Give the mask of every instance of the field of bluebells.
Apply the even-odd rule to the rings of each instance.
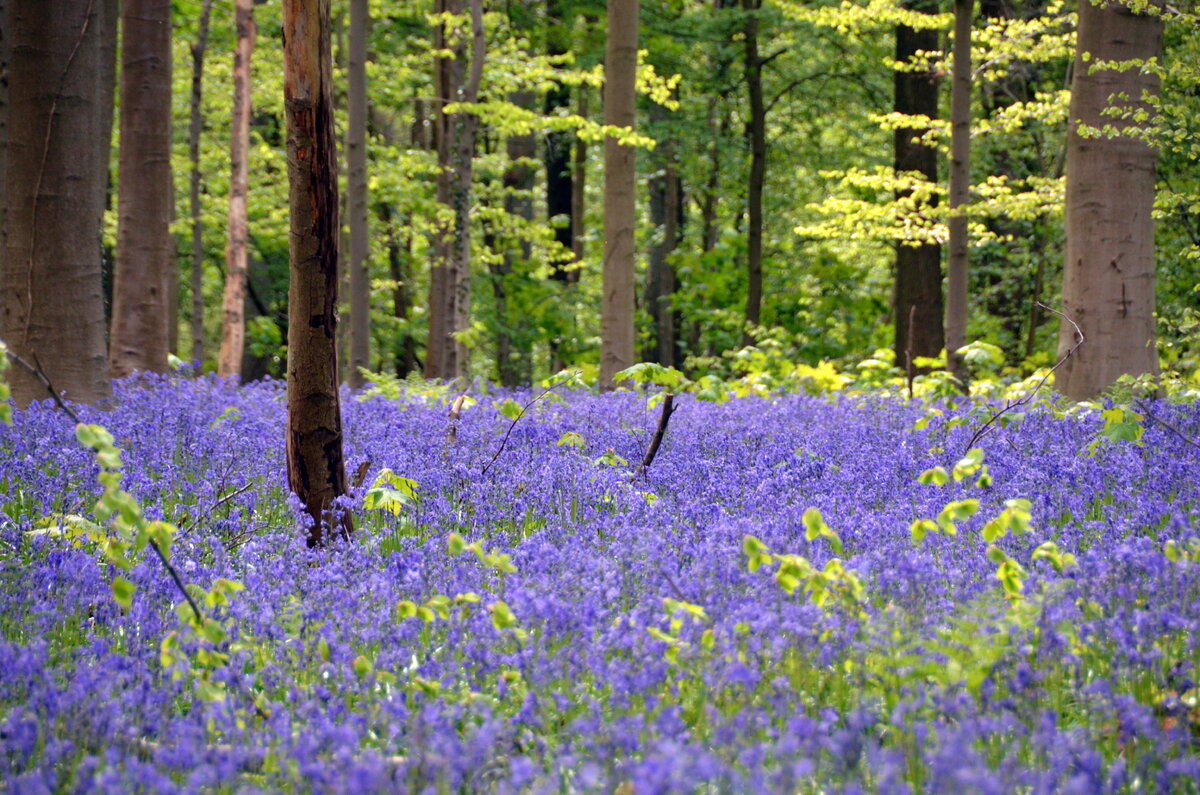
[[[12,427],[0,426],[0,790],[27,793],[84,791],[603,792],[1195,792],[1200,780],[1200,716],[1195,682],[1200,655],[1200,451],[1200,409],[1161,402],[1140,439],[1096,442],[1103,422],[1097,411],[1064,415],[1042,407],[966,446],[988,414],[980,408],[929,416],[925,404],[867,395],[740,398],[717,404],[681,396],[653,466],[634,477],[660,416],[651,393],[559,390],[534,403],[515,425],[503,400],[528,401],[538,393],[478,394],[456,423],[446,417],[452,395],[344,400],[348,470],[369,462],[353,501],[354,541],[309,551],[285,482],[283,385],[175,377],[120,383],[112,406],[80,413],[113,434],[127,490],[148,520],[171,522],[170,561],[205,613],[204,631],[189,630],[187,604],[158,557],[140,554],[123,573],[101,549],[112,520],[94,507],[102,491],[96,454],[79,443],[75,423],[48,403],[15,413]]]

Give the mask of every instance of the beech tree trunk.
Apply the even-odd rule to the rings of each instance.
[[[601,328],[600,385],[605,388],[612,388],[614,374],[634,364],[635,245],[634,236],[636,224],[636,149],[632,146],[621,145],[611,136],[605,138],[604,158],[605,164],[604,253]],[[637,0],[608,0],[608,37],[606,51],[604,95],[605,124],[631,128],[636,125],[636,81],[639,9]]]
[[[1157,151],[1133,137],[1080,136],[1079,126],[1128,128],[1135,123],[1102,115],[1112,96],[1121,105],[1149,110],[1142,96],[1158,94],[1159,78],[1154,74],[1131,69],[1094,68],[1094,62],[1142,61],[1162,57],[1163,27],[1161,17],[1133,13],[1121,3],[1109,2],[1097,6],[1084,1],[1079,6],[1078,42],[1073,74],[1066,162],[1066,237],[1063,282],[1063,314],[1080,327],[1086,341],[1056,373],[1058,389],[1076,401],[1096,396],[1123,374],[1159,373],[1155,328],[1155,276],[1153,208],[1157,165]],[[1066,319],[1060,324],[1059,355],[1064,355],[1075,343],[1075,328]]]
[[[970,176],[971,48],[974,0],[954,0],[953,76],[951,104],[951,163],[949,179],[949,202],[951,210],[961,213],[969,201]],[[947,296],[946,341],[948,369],[965,387],[967,376],[962,357],[955,352],[966,345],[966,330],[968,311],[969,242],[966,215],[953,214],[949,222],[949,247],[947,265]]]
[[[110,341],[110,367],[113,378],[125,377],[136,371],[165,372],[167,365],[168,343],[166,293],[169,268],[175,267],[175,250],[169,227],[173,200],[171,185],[171,69],[172,59],[171,0],[124,0],[122,7],[122,51],[118,201],[118,230]]]
[[[218,374],[223,378],[241,377],[245,338],[245,296],[248,266],[248,225],[247,202],[250,117],[252,113],[251,63],[256,37],[256,25],[253,12],[253,0],[236,0],[235,13],[237,40],[234,61],[234,89],[230,143],[231,175],[228,211],[228,236],[226,248],[226,278],[223,295],[222,339],[219,353]]]
[[[478,119],[471,113],[445,114],[444,107],[450,102],[477,102],[485,53],[485,44],[481,0],[472,0],[470,5],[472,44],[469,75],[464,78],[465,43],[460,39],[450,44],[455,58],[435,59],[435,86],[437,91],[435,131],[440,167],[437,190],[438,201],[450,208],[453,221],[436,233],[429,302],[430,332],[425,371],[428,378],[460,379],[466,377],[469,351],[458,335],[468,329],[470,314],[470,258],[471,254],[470,209],[473,162]],[[461,14],[463,9],[461,0],[437,0],[440,13]],[[444,25],[435,27],[435,48],[446,48]]]
[[[349,220],[350,364],[347,380],[351,389],[360,389],[365,383],[362,369],[370,367],[370,294],[368,220],[367,141],[367,84],[366,73],[367,41],[369,34],[369,15],[368,0],[351,0],[349,10],[348,85],[348,124],[346,134],[346,153],[348,169],[347,204]]]
[[[896,362],[902,369],[911,370],[911,360],[919,357],[936,357],[944,346],[941,247],[936,244],[908,245],[903,243],[897,246],[893,321]],[[898,113],[924,115],[932,119],[938,117],[938,88],[936,74],[896,71],[894,78],[894,110]],[[938,154],[935,148],[920,143],[919,138],[925,130],[897,129],[893,137],[894,167],[897,172],[916,171],[932,182],[936,182]],[[934,51],[939,49],[938,32],[901,26],[896,28],[896,61],[907,62],[918,51]],[[909,5],[912,9],[928,13],[937,10],[936,4],[918,2]]]
[[[500,327],[497,334],[496,347],[497,375],[502,385],[514,387],[532,378],[531,351],[521,341],[525,336],[518,334],[515,341],[512,330],[522,325],[521,318],[513,316],[508,305],[508,282],[518,263],[528,263],[531,255],[531,246],[527,240],[521,240],[515,247],[511,241],[506,247],[502,261],[493,267],[493,290]],[[531,221],[533,217],[533,196],[536,175],[531,163],[537,156],[536,138],[531,134],[510,136],[506,143],[507,155],[511,161],[503,176],[505,192],[504,206],[506,213]],[[510,96],[510,101],[518,107],[533,108],[534,98],[533,92],[519,92]]]
[[[678,244],[679,216],[679,180],[675,160],[675,140],[669,135],[657,136],[660,143],[655,152],[660,167],[650,182],[649,199],[651,222],[656,231],[655,242],[650,250],[644,295],[644,305],[651,319],[653,334],[642,356],[643,360],[656,362],[668,366],[675,366],[674,356],[676,345],[675,316],[671,303],[675,288],[675,271],[669,259]],[[651,107],[651,122],[667,123],[667,111],[658,104]]]
[[[749,330],[759,324],[762,298],[762,249],[763,227],[762,204],[766,154],[765,131],[766,114],[762,86],[762,62],[758,48],[759,12],[762,0],[741,0],[746,16],[744,30],[746,79],[748,88],[750,112],[747,127],[751,158],[748,188],[747,273],[746,329],[743,340],[743,345],[752,345],[755,341]]]
[[[203,70],[213,0],[203,0],[198,26],[197,38],[191,49],[193,71],[192,76],[189,133],[189,160],[191,165],[189,192],[189,213],[192,225],[191,240],[192,244],[190,281],[191,291],[191,311],[192,359],[202,368],[205,360],[204,285],[204,252],[201,195],[200,140],[204,119],[202,102]]]
[[[581,274],[578,264],[582,262],[585,254],[584,234],[585,230],[586,183],[588,148],[587,142],[577,137],[574,144],[571,189],[571,246],[576,266],[570,269],[567,274],[567,283],[578,283]],[[577,114],[584,118],[588,117],[589,109],[588,86],[581,85],[576,89],[577,101]]]
[[[283,0],[283,25],[290,220],[290,259],[287,402],[288,408],[287,465],[289,486],[305,506],[311,522],[306,534],[310,547],[325,544],[329,529],[347,538],[354,529],[349,512],[333,510],[334,501],[347,493],[339,396],[337,329],[339,218],[333,114],[330,36],[330,0]]]
[[[6,226],[4,268],[0,275],[1,335],[12,351],[30,361],[39,362],[56,389],[72,401],[94,402],[111,394],[106,349],[101,260],[101,236],[114,96],[114,61],[117,16],[115,0],[6,0],[7,19],[2,33],[8,48],[7,165],[3,197]],[[17,406],[48,397],[43,385],[17,367],[7,373]]]

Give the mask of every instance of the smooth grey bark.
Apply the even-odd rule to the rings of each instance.
[[[114,58],[117,15],[114,0],[6,0],[8,17],[3,32],[9,51],[8,138],[4,195],[6,227],[4,268],[0,276],[0,334],[13,352],[40,365],[57,390],[71,400],[91,403],[110,395],[101,270],[101,236],[114,96]],[[46,396],[43,385],[17,367],[8,372],[14,400],[19,407]]]
[[[1059,355],[1063,355],[1075,345],[1075,323],[1087,340],[1056,373],[1058,389],[1074,401],[1095,397],[1123,374],[1159,373],[1155,326],[1155,274],[1153,209],[1157,166],[1157,151],[1134,136],[1081,136],[1079,126],[1130,128],[1136,123],[1103,115],[1112,97],[1123,106],[1149,110],[1141,98],[1158,94],[1159,77],[1137,69],[1095,68],[1095,62],[1145,61],[1163,56],[1163,25],[1161,17],[1132,13],[1122,4],[1081,2],[1070,108],[1066,163],[1066,238],[1063,283],[1063,321],[1060,326]]]
[[[350,359],[347,380],[352,389],[360,389],[366,382],[361,370],[370,367],[370,290],[368,224],[367,133],[367,80],[366,73],[367,43],[370,25],[368,0],[351,0],[349,10],[348,87],[347,95],[348,123],[346,132],[347,184],[347,202],[349,229]]]
[[[209,25],[213,0],[203,0],[198,26],[197,38],[191,47],[192,73],[189,126],[189,160],[190,164],[189,199],[189,214],[191,221],[191,313],[192,359],[202,369],[205,357],[205,327],[204,318],[205,304],[203,292],[204,251],[201,194],[200,139],[204,121],[202,101],[203,89],[203,70],[207,47]]]
[[[225,378],[241,377],[245,340],[245,295],[247,282],[249,233],[247,204],[249,184],[249,136],[252,111],[252,60],[257,31],[252,0],[235,0],[235,19],[237,38],[234,61],[234,89],[232,109],[230,149],[231,177],[228,205],[228,232],[225,252],[226,270],[222,304],[222,336],[218,359],[218,374]]]
[[[120,138],[118,188],[118,232],[113,287],[112,323],[109,341],[110,371],[114,378],[125,377],[136,371],[165,372],[168,352],[167,305],[168,270],[176,266],[176,252],[170,229],[172,203],[171,134],[172,0],[124,0],[122,7]]]
[[[953,213],[949,221],[949,240],[947,264],[946,338],[948,368],[965,387],[967,376],[962,357],[956,352],[965,345],[968,314],[969,243],[967,220],[963,212],[969,201],[970,178],[971,48],[974,0],[954,0],[954,38],[952,58],[951,133],[951,160],[949,180],[949,205]]]
[[[605,138],[604,157],[605,167],[604,252],[601,325],[600,385],[604,388],[612,388],[614,375],[634,363],[635,246],[634,235],[636,224],[636,148],[620,144],[610,136]],[[605,62],[604,115],[606,124],[631,128],[636,126],[636,81],[639,5],[637,0],[608,0],[608,37]]]

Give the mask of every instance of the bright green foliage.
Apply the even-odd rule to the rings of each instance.
[[[838,555],[844,554],[843,544],[840,537],[825,522],[821,513],[818,509],[809,507],[803,514],[802,521],[806,529],[805,540],[812,542],[819,538],[824,538]]]
[[[487,552],[482,541],[473,542],[469,544],[457,533],[452,533],[448,536],[447,545],[448,551],[454,557],[465,551],[469,551],[473,553],[481,565],[501,575],[515,573],[518,569],[511,563],[511,555],[507,553],[491,553]]]
[[[801,589],[813,604],[827,610],[833,610],[839,607],[847,610],[856,617],[865,621],[866,615],[864,609],[866,594],[860,578],[853,570],[847,568],[839,558],[831,558],[822,569],[815,568],[805,557],[792,554],[773,554],[758,538],[748,535],[743,538],[743,551],[747,557],[748,570],[753,573],[761,568],[778,564],[774,577],[777,584],[790,595]]]
[[[1005,507],[998,516],[986,523],[981,532],[983,540],[989,543],[1004,538],[1011,533],[1017,535],[1024,535],[1031,532],[1031,503],[1028,499],[1019,498],[1006,500]]]
[[[587,445],[582,435],[577,432],[569,431],[562,435],[556,445],[560,447],[565,446],[571,448],[581,449]]]
[[[7,346],[0,340],[0,423],[7,425],[12,425],[12,408],[8,401],[11,395],[11,392],[4,374],[9,367],[9,363],[7,353]]]
[[[363,507],[368,510],[386,510],[397,516],[406,509],[416,504],[418,497],[418,483],[414,480],[400,476],[388,468],[384,468],[377,476],[371,487],[364,496]]]

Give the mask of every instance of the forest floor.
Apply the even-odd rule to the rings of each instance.
[[[514,423],[510,415],[539,392],[477,394],[456,422],[446,418],[451,396],[417,388],[399,400],[344,395],[346,461],[352,476],[365,461],[365,479],[348,504],[357,524],[353,540],[307,550],[297,502],[286,492],[283,385],[173,376],[120,383],[112,406],[80,412],[112,434],[123,478],[103,491],[96,454],[79,443],[75,423],[46,403],[18,413],[0,438],[0,790],[16,792],[78,791],[789,792],[1025,792],[1194,791],[1200,778],[1200,477],[1200,408],[1160,403],[1136,440],[1103,439],[1100,413],[1035,408],[966,449],[989,410],[944,410],[870,394],[736,399],[717,404],[680,396],[653,465],[637,472],[660,418],[652,393],[552,391]],[[196,606],[190,606],[149,543],[159,544]]]

